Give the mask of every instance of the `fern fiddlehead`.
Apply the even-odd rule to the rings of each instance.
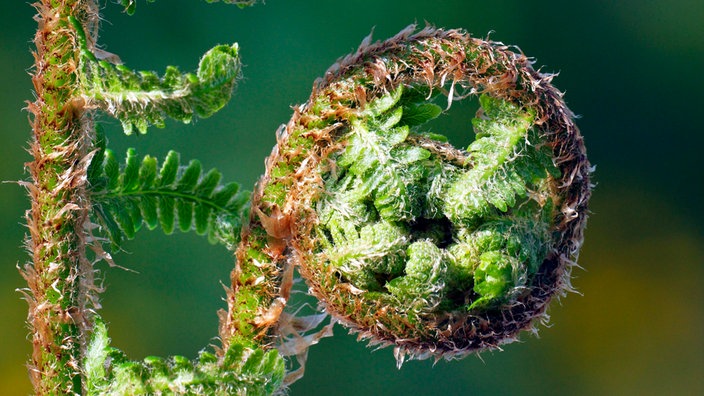
[[[414,34],[411,26],[392,39],[374,44],[364,43],[357,52],[337,62],[315,86],[308,102],[297,108],[290,122],[278,132],[278,143],[267,162],[267,168],[254,193],[249,228],[245,230],[239,258],[253,260],[249,238],[264,246],[286,244],[286,254],[268,255],[268,262],[280,267],[288,260],[295,260],[312,291],[332,316],[375,344],[394,345],[399,365],[405,358],[452,357],[499,346],[514,339],[519,331],[532,328],[536,318],[543,318],[549,300],[569,287],[569,274],[581,244],[590,191],[589,166],[581,137],[561,94],[550,84],[551,76],[534,72],[528,59],[498,43],[485,42],[458,31],[427,28]],[[449,103],[462,96],[479,95],[481,110],[472,122],[477,138],[465,149],[452,147],[442,136],[424,131],[423,124],[443,112],[432,100],[444,93]]]
[[[386,42],[369,44],[335,64],[315,86],[309,102],[297,108],[291,121],[280,130],[264,176],[253,193],[250,211],[236,183],[221,185],[219,171],[203,172],[198,160],[181,167],[178,154],[170,151],[160,167],[156,159],[129,149],[123,166],[95,130],[91,112],[98,109],[120,120],[126,133],[163,126],[166,117],[187,123],[195,116],[208,117],[228,102],[239,72],[238,45],[218,45],[202,57],[197,73],[182,74],[169,66],[162,77],[101,60],[93,53],[99,16],[94,2],[65,1],[36,3],[44,29],[38,32],[37,74],[33,76],[39,99],[31,105],[34,133],[31,193],[34,205],[28,217],[35,263],[25,267],[35,346],[32,371],[37,393],[138,394],[272,394],[286,382],[283,354],[301,357],[307,347],[328,332],[300,336],[320,323],[321,315],[300,319],[282,311],[289,300],[295,264],[330,314],[376,344],[394,345],[399,365],[405,358],[454,357],[506,343],[543,316],[550,298],[569,286],[569,272],[581,243],[589,195],[589,166],[581,137],[564,102],[548,77],[534,71],[525,57],[500,44],[474,39],[462,32],[426,29],[414,34],[412,26]],[[105,323],[97,316],[97,290],[85,247],[93,247],[99,258],[109,258],[92,234],[97,226],[117,247],[143,227],[196,232],[237,251],[227,297],[228,311],[221,314],[220,338],[223,346],[216,353],[202,352],[194,362],[179,356],[131,361],[110,343]],[[425,131],[426,122],[442,114],[442,108],[434,103],[444,93],[448,101],[478,94],[481,109],[473,123],[477,139],[465,149],[452,147],[442,135]],[[134,12],[134,0],[121,0],[129,14]],[[289,338],[303,345],[272,346]],[[245,7],[254,1],[222,0]],[[240,217],[250,214],[240,235]]]

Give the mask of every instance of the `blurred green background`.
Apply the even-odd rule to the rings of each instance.
[[[497,1],[444,0],[345,1],[273,1],[245,10],[193,0],[161,0],[151,5],[139,0],[137,14],[128,18],[112,0],[102,1],[105,19],[100,42],[132,68],[162,71],[168,63],[192,71],[200,55],[216,43],[240,42],[245,69],[233,101],[217,115],[189,126],[169,124],[167,130],[154,130],[147,136],[123,137],[115,120],[104,119],[111,132],[110,142],[119,154],[128,146],[162,158],[170,147],[180,151],[184,159],[196,158],[246,186],[253,185],[274,142],[274,130],[291,116],[290,106],[307,100],[313,80],[340,56],[352,51],[373,27],[375,38],[387,38],[412,22],[464,28],[475,35],[517,45],[547,71],[562,73],[553,82],[565,92],[569,106],[582,117],[578,122],[586,140],[590,159],[597,167],[586,240],[573,283],[579,291],[551,305],[552,326],[541,329],[539,339],[527,334],[501,351],[453,362],[409,362],[398,371],[390,349],[372,351],[337,326],[336,335],[311,349],[304,378],[291,386],[291,395],[507,395],[518,394],[623,395],[704,394],[704,211],[700,206],[704,192],[702,115],[704,104],[704,2],[696,0],[626,1]],[[223,307],[221,281],[226,281],[233,262],[225,250],[188,233],[166,237],[157,232],[142,231],[115,259],[139,274],[101,266],[105,287],[102,314],[109,323],[113,343],[137,359],[149,355],[182,354],[193,358],[217,333],[216,309]],[[16,268],[28,259],[21,245],[25,231],[22,216],[29,204],[22,189],[14,183],[1,184],[0,293],[0,395],[19,395],[31,392],[24,364],[30,352],[26,324],[26,305],[15,290],[25,285]],[[25,151],[30,134],[24,102],[33,98],[30,77],[34,10],[24,1],[7,2],[0,14],[0,108],[4,141],[0,148],[0,181],[28,179],[22,165],[31,159]],[[468,136],[470,114],[455,112],[448,126]]]

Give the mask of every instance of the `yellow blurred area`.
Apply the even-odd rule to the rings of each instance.
[[[576,270],[574,283],[583,296],[569,296],[556,321],[561,329],[562,342],[570,345],[571,371],[587,373],[592,394],[704,394],[704,295],[704,241],[686,222],[677,220],[680,213],[662,201],[638,194],[637,190],[610,191],[606,188],[597,188],[592,206],[594,213],[588,227],[586,243],[580,261],[586,271]]]

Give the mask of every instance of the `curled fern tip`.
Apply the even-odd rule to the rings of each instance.
[[[307,104],[300,106],[282,132],[252,201],[251,228],[264,227],[272,237],[285,239],[312,291],[334,318],[377,344],[395,346],[399,363],[405,358],[454,357],[501,346],[544,319],[549,300],[569,288],[570,269],[576,259],[586,221],[590,170],[582,138],[559,91],[550,84],[551,77],[536,72],[527,58],[501,44],[473,38],[460,31],[427,28],[417,33],[407,29],[392,39],[372,44],[365,42],[356,53],[343,58],[316,85]],[[472,123],[476,139],[467,147],[454,147],[443,135],[427,130],[426,123],[444,112],[441,104],[478,96],[480,108]],[[270,224],[274,217],[288,231],[274,235]]]

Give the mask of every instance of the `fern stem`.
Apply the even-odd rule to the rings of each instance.
[[[37,99],[28,105],[33,133],[31,149],[34,159],[27,165],[33,181],[28,186],[32,209],[26,214],[30,236],[27,242],[33,261],[25,265],[22,272],[28,284],[25,297],[29,304],[28,320],[32,331],[33,350],[29,372],[37,395],[81,393],[80,356],[89,320],[85,315],[91,304],[92,274],[85,256],[85,240],[83,230],[89,204],[85,186],[85,174],[92,121],[78,95],[76,66],[79,55],[76,35],[68,18],[75,17],[87,24],[95,23],[97,5],[92,1],[66,0],[59,1],[42,0],[34,4],[38,14],[36,18],[39,26],[34,41],[36,46],[34,70],[32,75]]]

